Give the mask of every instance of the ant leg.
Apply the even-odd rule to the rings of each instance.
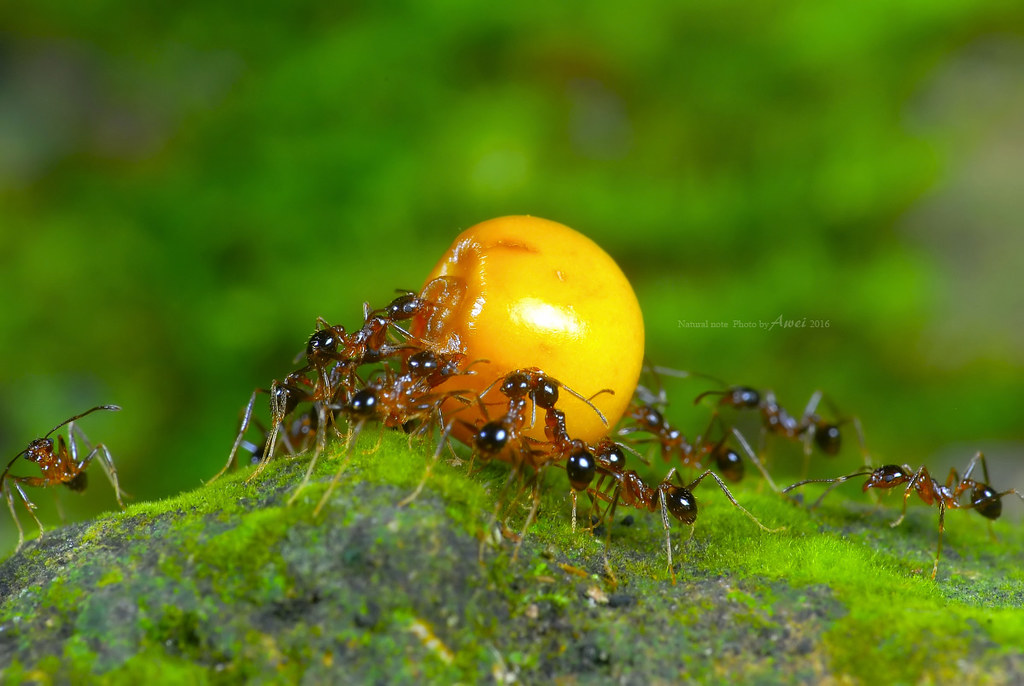
[[[287,505],[291,506],[308,483],[319,458],[326,446],[326,430],[324,426],[326,419],[324,407],[321,403],[316,403],[318,418],[315,450],[302,480],[295,489],[293,493],[287,502]]]
[[[39,530],[41,537],[46,530],[35,513],[36,506],[28,497],[21,485],[21,481],[31,486],[46,486],[48,484],[45,478],[37,477],[17,477],[9,476],[8,478],[14,480],[14,485],[23,503],[25,508],[34,520]],[[19,540],[18,549],[24,542],[24,536],[22,528],[16,516],[14,518],[19,530]],[[14,513],[14,508],[10,492],[8,490],[8,500],[13,517]]]
[[[276,445],[277,438],[283,427],[283,423],[286,412],[286,391],[279,392],[279,389],[285,389],[284,385],[275,380],[270,387],[271,428],[260,461],[253,473],[244,481],[250,484],[266,468],[272,458]]]
[[[969,479],[975,467],[979,462],[981,463],[984,477],[984,483],[986,484],[990,483],[988,474],[986,461],[982,452],[978,451],[972,458],[967,467],[963,476],[964,480]]]
[[[812,419],[821,401],[823,394],[821,390],[816,390],[809,399],[807,404],[800,419],[800,423],[805,429],[803,442],[804,446],[803,474],[805,477],[809,469],[812,447],[818,427]]]
[[[710,475],[715,480],[722,491],[734,506],[736,507],[763,530],[772,533],[783,531],[787,527],[770,528],[766,526],[751,513],[742,506],[738,502],[729,490],[723,480],[714,472],[710,470],[706,470],[689,484],[684,487],[688,490],[691,491],[706,477]]]
[[[24,531],[16,514],[13,497],[12,493],[6,479],[4,479],[2,489],[12,518],[15,523],[18,530],[18,543],[15,552],[16,552],[24,545]]]
[[[762,474],[768,484],[774,492],[779,493],[780,489],[773,480],[761,461],[756,455],[742,434],[734,426],[731,431],[750,460]]]
[[[805,420],[815,414],[823,396],[822,390],[816,390],[809,399],[802,416]]]
[[[114,490],[116,499],[121,509],[125,508],[122,498],[122,492],[120,488],[115,465],[109,450],[103,443],[98,443],[92,450],[79,467],[84,470],[85,466],[96,456],[99,455],[99,462],[110,483]]]
[[[614,495],[606,509],[605,513],[608,517],[606,529],[605,544],[603,551],[604,565],[606,572],[616,587],[618,583],[607,554],[611,544],[611,529],[614,522],[614,515],[618,504],[621,491],[621,485],[617,483],[615,489]],[[593,530],[593,524],[590,529]]]
[[[898,519],[889,524],[893,528],[900,525],[905,518],[907,506],[907,502],[916,485],[921,479],[925,469],[923,465],[909,481],[904,493],[902,511]],[[940,509],[942,508],[941,501],[940,502]]]
[[[666,538],[666,548],[668,568],[670,572],[671,581],[674,586],[676,583],[676,577],[672,558],[671,535],[667,506],[665,499],[665,494],[663,489],[658,489],[661,516]]]
[[[944,522],[945,506],[941,499],[939,502],[939,529],[936,555],[933,566],[933,571],[931,577],[933,581],[936,577],[938,564],[941,553],[942,543],[942,537],[944,530]]]
[[[571,532],[575,534],[577,522],[577,491],[571,487],[570,494],[572,502],[571,521]]]
[[[236,466],[236,457],[238,449],[243,439],[244,434],[249,425],[256,397],[258,390],[254,390],[246,407],[243,416],[240,429],[233,444],[227,461],[223,468],[216,474],[212,477],[208,483],[214,482],[228,471],[232,469]]]
[[[812,448],[818,428],[817,424],[813,421],[811,421],[811,417],[815,414],[822,397],[822,391],[816,390],[809,399],[800,420],[802,424],[805,424],[807,429],[804,436],[803,445],[803,469],[802,473],[805,478],[809,470]]]
[[[408,496],[397,503],[397,507],[403,507],[414,501],[418,496],[427,482],[432,471],[438,460],[444,445],[450,446],[449,438],[454,422],[454,420],[447,425],[442,433],[441,438],[431,460],[428,465],[421,480],[414,491]]]

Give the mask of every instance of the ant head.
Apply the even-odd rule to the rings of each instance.
[[[814,438],[815,442],[824,454],[834,456],[838,454],[841,446],[841,435],[839,427],[834,424],[822,424],[815,429]]]
[[[723,397],[722,403],[738,408],[757,408],[761,400],[759,392],[751,387],[737,386],[729,389]]]
[[[663,415],[657,409],[650,405],[646,405],[639,408],[635,416],[638,422],[642,425],[644,429],[651,431],[655,431],[664,425],[665,421]]]
[[[409,372],[416,376],[426,377],[438,370],[439,363],[437,357],[432,351],[424,350],[410,356],[407,361]]]
[[[621,447],[617,443],[610,441],[604,441],[598,446],[597,451],[598,456],[614,471],[622,471],[625,467],[625,455]]]
[[[357,418],[368,418],[373,416],[378,405],[378,399],[375,390],[371,388],[364,388],[353,395],[346,409],[348,413]]]
[[[566,465],[566,471],[572,488],[576,491],[581,491],[587,488],[595,476],[596,470],[594,455],[589,452],[585,447],[579,447],[569,456]]]
[[[63,484],[71,490],[77,492],[82,492],[86,490],[88,482],[87,472],[81,471],[70,480]]]
[[[419,311],[423,303],[415,293],[407,292],[407,293],[394,299],[385,309],[389,318],[394,321],[399,321],[409,319],[416,315]]]
[[[509,432],[500,421],[491,421],[483,425],[475,434],[473,440],[475,450],[484,455],[494,455],[501,451],[507,443],[509,439]]]
[[[448,353],[443,357],[439,370],[443,377],[449,377],[460,373],[471,374],[475,374],[475,372],[468,370],[469,364],[464,369],[463,364],[467,355],[460,353]]]
[[[716,451],[715,458],[717,468],[726,479],[732,482],[739,482],[742,478],[744,474],[744,464],[739,454],[735,451],[723,445]]]
[[[692,493],[685,487],[672,485],[668,487],[664,494],[666,506],[669,512],[676,518],[686,524],[693,524],[697,516],[697,502]]]
[[[871,488],[879,488],[888,489],[909,481],[913,477],[903,467],[895,465],[885,465],[875,470],[870,475],[868,481],[864,484],[863,489],[865,492]]]
[[[29,446],[23,451],[26,459],[35,462],[39,462],[50,457],[53,452],[53,448],[54,444],[53,439],[47,438],[37,438],[30,442]]]
[[[1002,508],[1002,502],[999,493],[986,484],[979,483],[975,485],[971,492],[971,502],[973,507],[983,516],[991,520],[997,519],[1001,516]]]
[[[529,375],[522,371],[514,371],[507,375],[501,385],[500,389],[503,394],[510,398],[515,399],[521,398],[526,396],[530,389],[531,384]]]
[[[721,396],[719,404],[741,409],[747,409],[759,407],[761,400],[760,393],[756,390],[750,387],[742,386],[735,386],[722,391],[714,390],[706,391],[695,398],[694,404],[698,404],[703,398],[710,396]]]
[[[341,326],[315,331],[310,337],[307,344],[306,353],[307,358],[311,365],[323,355],[329,355],[337,352],[339,337],[339,328],[341,336],[344,334],[344,330]]]

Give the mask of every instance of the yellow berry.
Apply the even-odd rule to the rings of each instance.
[[[563,224],[531,216],[506,216],[482,222],[462,232],[434,268],[427,282],[444,276],[462,296],[440,321],[418,322],[418,333],[426,332],[439,349],[466,354],[467,361],[488,360],[472,365],[476,374],[454,377],[438,390],[459,388],[480,392],[514,369],[536,367],[586,398],[608,388],[614,392],[593,396],[592,403],[603,412],[612,427],[626,410],[640,374],[644,351],[644,330],[640,306],[627,279],[612,258],[589,238]],[[564,411],[570,436],[594,443],[610,430],[585,402],[564,392],[559,395],[558,408]],[[485,396],[491,420],[504,413],[499,403],[507,400],[496,385]],[[472,424],[480,415],[478,408],[468,406],[456,416]],[[543,412],[539,412],[530,436],[543,440]]]

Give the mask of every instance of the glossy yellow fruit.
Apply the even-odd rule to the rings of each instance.
[[[460,234],[435,267],[427,281],[444,276],[462,293],[457,303],[430,335],[438,348],[466,353],[468,361],[488,360],[472,365],[473,375],[455,377],[438,390],[463,388],[480,392],[512,370],[534,366],[586,398],[606,388],[615,392],[598,394],[592,401],[613,428],[627,407],[640,374],[644,351],[644,329],[640,307],[628,280],[610,256],[589,238],[562,224],[532,216],[507,216],[479,223]],[[611,430],[585,402],[563,391],[556,406],[565,412],[570,436],[594,443]],[[506,401],[496,383],[484,397],[491,420],[504,414],[499,404]],[[472,423],[481,415],[476,408],[465,408],[456,417]],[[543,410],[528,435],[543,440]]]

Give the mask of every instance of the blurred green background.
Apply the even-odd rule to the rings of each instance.
[[[0,454],[11,456],[59,421],[96,403],[121,403],[123,413],[91,417],[81,426],[113,449],[125,490],[143,500],[194,487],[222,466],[250,391],[290,371],[318,315],[349,326],[359,322],[363,300],[383,306],[397,288],[416,288],[459,231],[486,218],[523,212],[561,221],[591,236],[616,258],[633,282],[645,312],[649,357],[657,363],[777,390],[781,403],[798,413],[815,388],[825,389],[843,413],[861,416],[876,460],[961,468],[979,447],[1001,460],[992,481],[1024,489],[1024,230],[1024,7],[1017,0],[652,3],[626,9],[622,2],[557,3],[264,3],[184,2],[150,8],[117,0],[85,5],[54,0],[7,0],[0,9]],[[85,497],[60,494],[69,516],[80,517],[114,505],[108,486],[96,472]],[[688,407],[705,383],[673,382],[672,417],[689,428],[708,414]],[[733,321],[771,321],[779,318],[828,320],[828,328],[765,331],[734,328]],[[837,462],[815,464],[815,474],[851,472],[861,458],[850,448]],[[730,324],[715,330],[679,326],[703,319]],[[34,493],[44,511],[53,498]]]

